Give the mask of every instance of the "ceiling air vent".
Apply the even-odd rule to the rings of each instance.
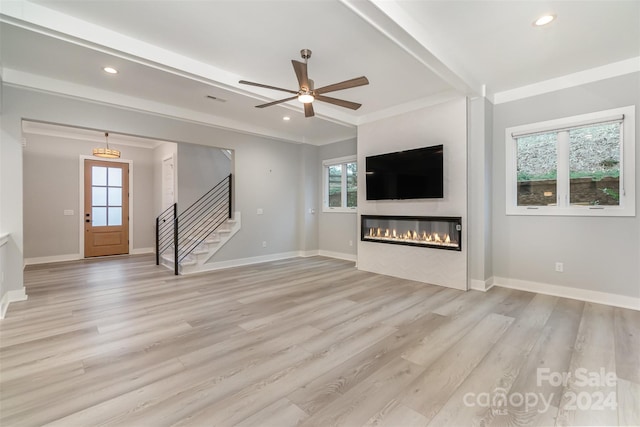
[[[220,102],[226,102],[227,100],[211,95],[206,95],[206,99],[207,97],[208,99]]]

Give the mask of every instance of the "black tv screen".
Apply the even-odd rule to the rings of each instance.
[[[443,198],[443,145],[433,146],[385,154],[366,157],[366,200],[373,200]]]

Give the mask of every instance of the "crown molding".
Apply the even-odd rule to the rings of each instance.
[[[530,97],[586,84],[631,73],[640,72],[640,56],[578,72],[528,85],[496,93],[488,97],[491,102],[495,105],[514,101]]]
[[[133,111],[142,112],[207,126],[286,142],[299,144],[305,142],[286,134],[280,133],[244,122],[237,121],[183,108],[95,88],[10,69],[3,68],[3,81],[5,85],[57,95],[103,105],[113,106]],[[328,143],[333,141],[313,141],[314,145]]]

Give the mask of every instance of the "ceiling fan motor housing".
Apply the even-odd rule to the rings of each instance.
[[[302,59],[306,60],[305,61],[311,57],[312,51],[308,49],[302,49],[300,52]]]

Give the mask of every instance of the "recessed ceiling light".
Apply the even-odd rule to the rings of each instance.
[[[556,15],[547,14],[540,17],[534,21],[533,25],[536,26],[543,26],[548,24],[555,20],[556,16]]]
[[[103,69],[106,73],[113,74],[117,74],[118,72],[118,70],[112,67],[104,67]]]
[[[290,121],[290,117],[288,116],[284,116],[283,119],[283,121]]]

